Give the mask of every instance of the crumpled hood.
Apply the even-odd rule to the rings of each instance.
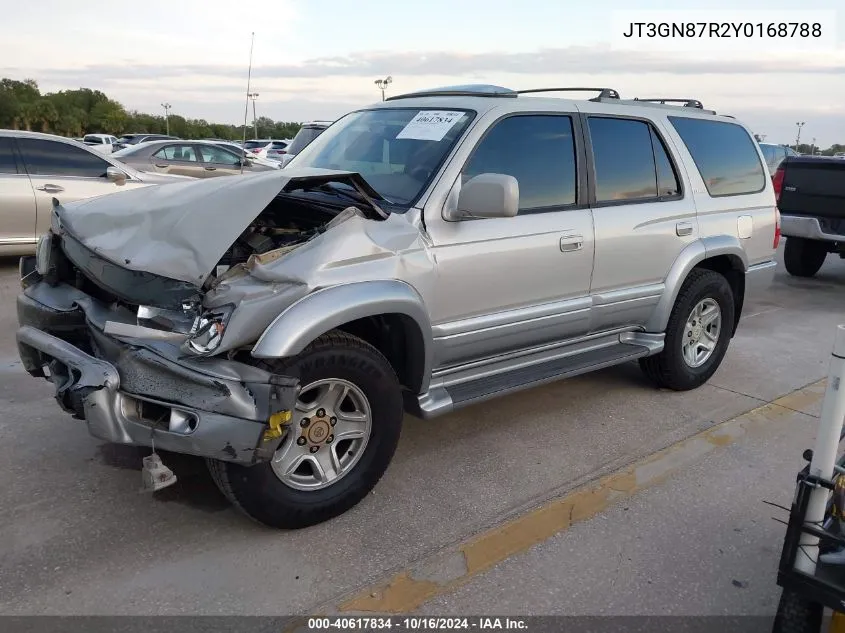
[[[201,287],[233,242],[280,192],[304,185],[346,180],[376,200],[382,199],[357,173],[311,168],[270,171],[247,175],[202,179],[135,189],[61,205],[54,200],[55,210],[62,227],[88,248],[110,261],[130,270],[147,272]],[[373,217],[384,218],[384,213],[376,205],[366,211]]]

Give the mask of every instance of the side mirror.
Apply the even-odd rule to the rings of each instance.
[[[126,181],[127,177],[126,173],[119,169],[113,166],[107,168],[106,174],[106,178],[110,181],[118,185],[123,185]]]
[[[519,206],[519,188],[517,179],[509,175],[493,173],[485,173],[474,177],[462,185],[457,201],[456,206],[449,219],[456,220],[472,218],[498,218],[513,217],[517,215]]]

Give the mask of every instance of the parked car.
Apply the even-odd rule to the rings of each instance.
[[[243,142],[242,146],[246,149],[252,151],[260,147],[265,147],[270,141],[270,139],[251,139]]]
[[[118,139],[118,143],[114,146],[114,151],[125,149],[130,146],[145,142],[161,140],[178,140],[178,137],[167,135],[139,133],[133,134],[125,134]]]
[[[789,156],[800,156],[797,152],[788,146],[766,143],[759,143],[763,153],[770,174],[773,175],[775,174],[779,165]]]
[[[165,140],[143,142],[113,154],[114,158],[141,171],[174,174],[199,178],[225,176],[262,171],[277,168],[242,158],[237,154],[215,143],[203,141]]]
[[[278,161],[286,154],[288,145],[290,144],[290,140],[276,140],[270,142],[263,146],[255,148],[251,150],[259,157]]]
[[[331,122],[321,121],[311,121],[303,124],[286,149],[286,153],[281,157],[280,161],[283,167],[287,165],[291,160],[326,129],[331,125]]]
[[[464,86],[401,95],[345,115],[304,149],[288,168],[243,178],[223,178],[170,186],[166,198],[149,189],[55,208],[52,232],[39,244],[36,268],[18,299],[18,346],[24,367],[36,377],[48,366],[59,403],[85,420],[90,433],[106,441],[147,446],[205,457],[216,483],[234,505],[264,524],[299,529],[340,515],[367,495],[386,471],[397,445],[405,412],[428,419],[501,395],[636,359],[654,385],[683,392],[705,384],[724,359],[749,295],[772,281],[779,233],[773,183],[750,131],[737,120],[708,110],[621,99],[615,91],[603,90],[594,101],[528,97],[504,88]]]
[[[154,184],[184,181],[182,178],[140,173],[112,159],[96,152],[86,145],[65,137],[22,131],[0,130],[0,255],[34,254],[37,240],[50,227],[50,215],[54,198],[64,203]]]
[[[99,153],[106,154],[111,154],[114,150],[114,146],[118,144],[118,140],[114,135],[100,134],[88,134],[83,137],[82,141],[91,148]]]
[[[791,157],[782,162],[774,178],[783,235],[786,239],[784,250],[784,262],[787,272],[797,277],[812,277],[818,272],[829,254],[834,253],[845,259],[845,162],[817,156],[813,157]]]
[[[244,149],[236,143],[231,141],[212,141],[217,145],[235,153],[235,154],[256,164],[277,169],[281,168],[279,161],[260,157],[252,152]]]

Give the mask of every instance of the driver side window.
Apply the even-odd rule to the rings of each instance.
[[[482,173],[495,173],[513,176],[519,183],[519,214],[556,210],[576,203],[576,159],[572,120],[570,116],[560,115],[513,115],[495,123],[478,144],[462,172],[462,184]]]

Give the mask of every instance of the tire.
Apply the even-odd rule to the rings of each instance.
[[[690,390],[699,387],[708,381],[719,367],[727,350],[732,334],[735,311],[735,303],[731,287],[723,275],[706,269],[693,269],[681,287],[667,325],[664,350],[656,355],[640,359],[640,367],[648,378],[659,387],[680,391]],[[687,322],[694,308],[703,302],[718,304],[721,321],[715,344],[709,356],[698,366],[691,366],[684,358],[684,344],[688,331]]]
[[[821,604],[809,601],[791,591],[784,589],[781,596],[772,629],[772,633],[820,633],[822,628],[823,608]]]
[[[300,399],[317,390],[306,389],[309,385],[327,383],[330,389],[345,385],[351,397],[355,394],[363,409],[369,411],[369,432],[357,432],[367,439],[334,441],[326,433],[337,432],[350,414],[341,412],[344,400],[336,405],[337,417],[327,417],[334,415],[330,406],[315,408],[309,413],[295,411],[288,435],[275,456],[298,455],[303,461],[297,472],[278,474],[272,462],[263,462],[249,467],[217,460],[207,460],[212,477],[225,496],[240,510],[258,522],[278,529],[300,529],[332,519],[354,507],[373,489],[385,472],[396,450],[404,415],[403,401],[399,381],[391,365],[377,349],[357,337],[335,331],[319,337],[296,357],[273,362],[268,368],[275,372],[297,377],[303,390]],[[331,482],[322,481],[312,465],[318,457],[332,461],[350,459],[348,469]],[[317,443],[308,432],[319,430],[322,443]],[[313,422],[304,428],[299,424],[309,416]],[[358,440],[360,449],[343,448],[346,441],[351,448]],[[318,451],[306,455],[315,445]],[[324,487],[307,489],[305,485]]]
[[[801,238],[789,237],[786,241],[784,252],[784,262],[787,272],[793,276],[809,278],[814,276],[821,268],[828,254],[827,247],[823,242]]]

